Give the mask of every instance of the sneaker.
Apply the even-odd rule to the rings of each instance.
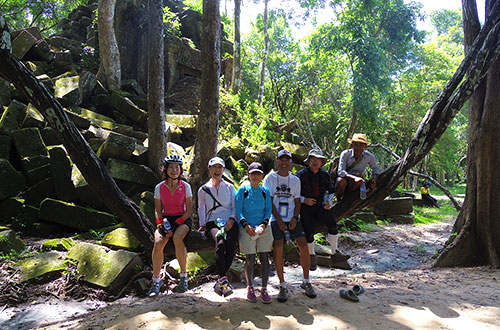
[[[312,283],[308,283],[302,282],[301,286],[300,287],[305,290],[305,294],[310,298],[316,298],[316,296],[317,296],[315,291],[311,284]]]
[[[161,286],[162,286],[163,282],[161,279],[159,282],[157,282],[153,281],[152,285],[147,294],[149,298],[150,297],[154,297],[159,295]]]
[[[247,290],[247,300],[251,302],[255,303],[257,300],[254,289],[253,287],[248,287]]]
[[[310,271],[315,271],[317,268],[317,256],[315,255],[310,255]]]
[[[266,288],[262,288],[261,291],[261,299],[264,304],[269,304],[273,301],[272,300],[268,293]]]
[[[221,284],[222,294],[225,298],[233,293],[233,290],[230,284],[227,280],[223,280]]]
[[[220,280],[217,280],[214,286],[214,289],[215,293],[216,293],[221,296],[223,295],[223,291],[222,287],[221,282]]]
[[[341,262],[346,261],[352,256],[344,254],[342,254],[338,249],[337,251],[336,249],[335,254],[334,253],[331,257],[332,264],[337,262]]]
[[[176,292],[181,293],[182,293],[188,290],[188,278],[184,276],[181,276],[179,280],[178,284],[175,290]]]
[[[288,289],[284,287],[280,286],[280,290],[278,295],[277,298],[278,302],[286,302],[288,299]]]

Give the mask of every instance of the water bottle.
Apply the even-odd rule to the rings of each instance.
[[[290,232],[287,228],[284,232],[284,234],[285,240],[287,245],[291,245],[292,244],[292,240]]]
[[[360,187],[360,198],[361,200],[365,200],[366,198],[366,184],[364,183],[362,183]]]
[[[217,218],[216,223],[219,228],[222,228],[226,226],[227,222],[227,221],[221,218]]]
[[[330,202],[329,201],[329,194],[328,190],[326,191],[325,192],[323,201],[326,203]]]
[[[165,231],[167,231],[171,230],[171,226],[169,221],[165,218],[164,217],[163,224]]]
[[[256,240],[260,235],[263,231],[263,228],[261,226],[257,226],[255,229],[255,231],[256,235],[251,237],[253,239],[251,240]]]

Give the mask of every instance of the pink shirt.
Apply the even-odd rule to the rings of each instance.
[[[155,188],[154,199],[160,199],[162,206],[162,214],[165,216],[180,216],[184,214],[186,210],[186,197],[192,197],[192,191],[190,185],[186,182],[182,180],[179,181],[179,185],[172,195],[170,191],[165,180],[158,184]]]

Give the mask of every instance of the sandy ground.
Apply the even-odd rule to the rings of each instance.
[[[324,278],[313,281],[319,296],[315,299],[308,299],[298,286],[299,282],[293,283],[292,296],[287,303],[279,303],[275,300],[267,306],[261,302],[251,303],[245,300],[246,288],[240,287],[227,299],[220,297],[213,292],[209,283],[183,294],[166,294],[153,299],[123,299],[98,310],[55,323],[47,322],[40,324],[40,328],[51,329],[496,329],[500,329],[500,271],[481,268],[429,269],[340,275],[329,279]],[[360,296],[360,302],[354,303],[341,298],[338,293],[341,288],[349,288],[355,284],[362,284],[367,291]],[[272,294],[277,294],[277,287],[270,289]]]
[[[453,220],[449,221],[422,226],[404,225],[383,226],[383,231],[364,233],[350,232],[340,244],[343,250],[352,254],[351,263],[353,267],[352,271],[332,270],[323,266],[311,274],[312,282],[318,294],[316,299],[307,298],[300,288],[301,268],[296,265],[286,267],[286,278],[291,286],[291,297],[287,303],[277,303],[278,283],[277,276],[271,277],[269,290],[274,299],[270,305],[246,302],[246,290],[243,284],[235,284],[235,293],[226,299],[213,293],[213,282],[193,288],[184,294],[165,293],[156,298],[127,297],[111,303],[95,301],[63,301],[53,298],[43,298],[21,306],[0,308],[0,329],[287,329],[500,329],[500,271],[486,267],[434,269],[428,268],[433,257],[448,237]],[[339,289],[349,289],[356,284],[362,285],[366,290],[357,304],[339,297]]]

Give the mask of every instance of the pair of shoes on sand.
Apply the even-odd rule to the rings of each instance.
[[[354,302],[359,302],[359,298],[358,296],[365,292],[365,289],[360,285],[354,285],[352,289],[347,290],[343,289],[340,290],[340,296],[345,299]]]

